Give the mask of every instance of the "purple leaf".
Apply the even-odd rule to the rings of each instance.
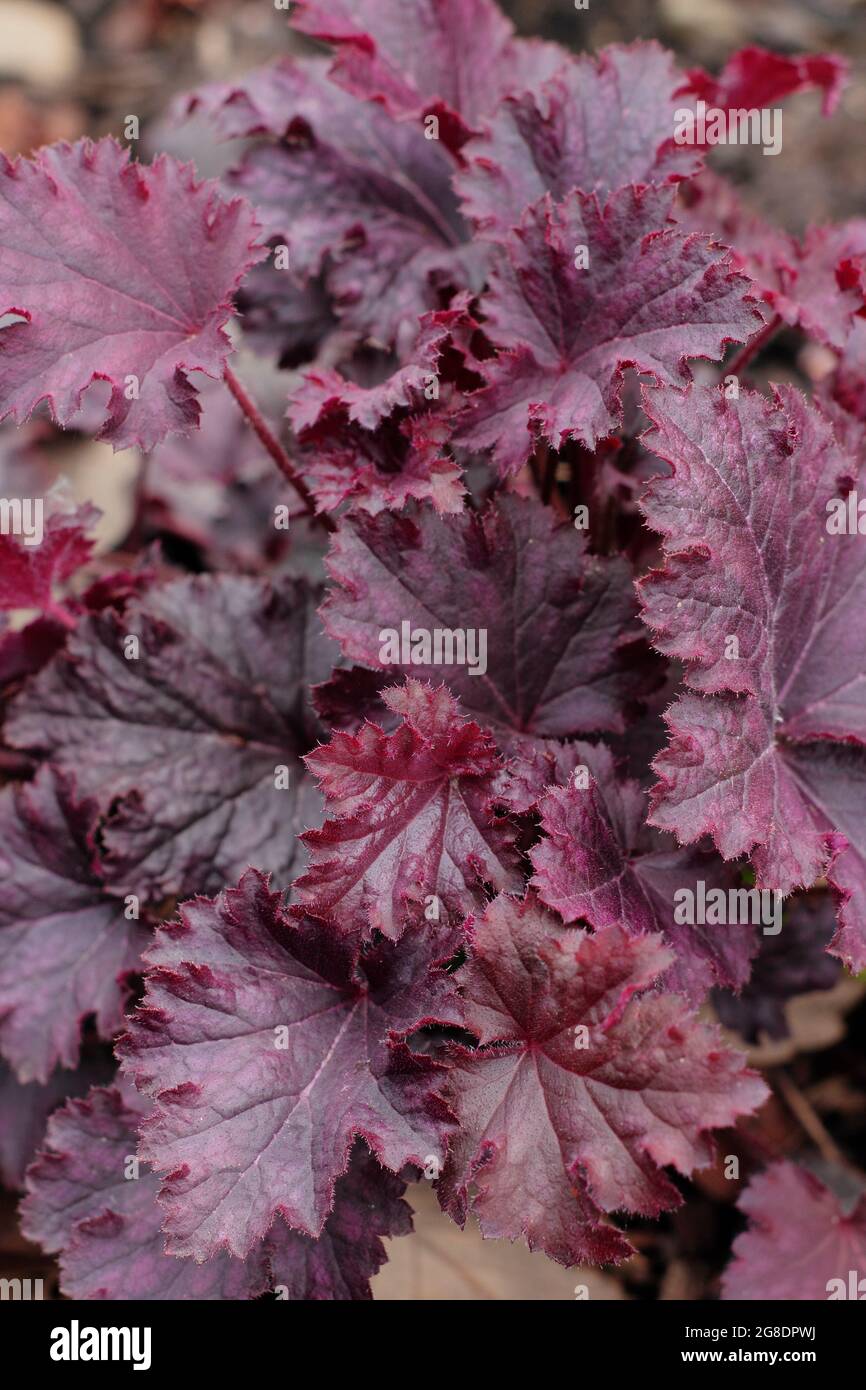
[[[303,580],[283,579],[274,582],[234,576],[214,575],[177,580],[131,602],[122,617],[110,610],[85,620],[63,651],[16,701],[7,729],[16,745],[50,751],[60,766],[75,771],[82,788],[110,813],[102,835],[115,888],[156,898],[215,888],[256,861],[288,882],[297,859],[296,833],[318,822],[321,802],[299,759],[322,731],[307,701],[306,684],[324,679],[333,667],[334,649],[314,623],[313,595]],[[130,636],[138,639],[138,656],[127,657]]]
[[[548,192],[559,201],[575,188],[603,199],[627,184],[661,183],[695,174],[703,161],[699,149],[674,143],[675,113],[684,103],[676,94],[684,81],[671,54],[653,42],[639,42],[628,46],[610,45],[596,56],[580,55],[567,61],[540,87],[506,98],[487,122],[487,133],[470,141],[462,151],[468,167],[455,180],[466,213],[486,234],[502,235],[520,223],[524,210]]]
[[[538,806],[544,837],[530,852],[535,874],[532,880],[543,902],[558,912],[568,924],[582,919],[596,929],[620,923],[630,934],[661,933],[675,960],[662,979],[664,988],[684,993],[695,1005],[701,1002],[714,982],[739,989],[749,978],[750,961],[759,944],[755,925],[682,923],[676,920],[677,893],[681,890],[729,890],[737,879],[713,853],[682,847],[646,825],[646,794],[635,780],[618,776],[612,755],[605,748],[570,745],[586,768],[585,787],[571,777],[565,786],[551,787]]]
[[[507,92],[533,89],[562,62],[562,51],[550,45],[512,38],[512,27],[492,0],[415,0],[302,0],[292,21],[298,30],[337,45],[338,52],[332,70],[335,79],[357,96],[381,103],[392,115],[417,120],[434,113],[442,126],[440,139],[456,151],[483,116],[492,111]]]
[[[729,1300],[820,1300],[863,1297],[858,1281],[866,1263],[866,1196],[844,1205],[816,1175],[785,1160],[774,1164],[753,1178],[738,1204],[750,1220],[749,1229],[734,1241],[734,1258],[724,1275],[721,1298]],[[849,1275],[854,1270],[853,1292]]]
[[[45,1149],[31,1166],[27,1176],[28,1194],[22,1206],[22,1227],[28,1237],[52,1252],[61,1252],[61,1288],[68,1298],[87,1300],[183,1300],[248,1299],[267,1291],[268,1279],[262,1250],[245,1263],[221,1252],[205,1265],[164,1254],[157,1195],[160,1178],[141,1167],[136,1156],[137,1132],[147,1112],[146,1103],[127,1085],[93,1089],[86,1099],[71,1101],[50,1119]]]
[[[273,294],[281,278],[290,311],[297,308],[297,289],[323,275],[328,294],[346,333],[406,352],[415,340],[418,316],[441,305],[440,292],[446,287],[479,289],[483,282],[484,250],[471,244],[450,180],[457,166],[440,142],[427,140],[422,129],[395,122],[375,104],[360,102],[329,81],[321,62],[303,66],[286,61],[251,75],[239,88],[204,89],[197,100],[213,113],[219,129],[235,135],[265,130],[277,138],[252,147],[229,181],[254,203],[268,237],[288,246],[288,269],[261,268],[248,289],[257,305],[266,289]]]
[[[689,382],[688,358],[720,359],[727,343],[748,340],[764,321],[757,304],[748,297],[748,280],[735,273],[727,253],[704,237],[684,234],[669,224],[672,189],[630,186],[615,192],[603,208],[594,194],[571,193],[558,204],[546,196],[527,210],[520,224],[495,251],[488,290],[481,300],[486,333],[502,354],[482,366],[487,385],[470,397],[457,440],[469,449],[492,449],[494,462],[503,476],[519,471],[540,439],[557,449],[572,439],[591,449],[622,422],[622,374],[629,365],[667,385]]]
[[[375,929],[396,940],[410,917],[435,898],[435,912],[458,922],[483,899],[483,886],[489,883],[497,890],[519,886],[513,829],[495,819],[488,807],[500,761],[493,740],[475,724],[463,721],[456,701],[443,685],[435,690],[419,681],[407,680],[404,686],[387,690],[383,697],[388,708],[402,716],[402,724],[390,735],[373,723],[365,723],[357,735],[335,732],[330,742],[307,756],[307,765],[320,781],[330,817],[321,828],[302,836],[311,851],[310,869],[294,884],[299,907],[336,924],[340,931],[368,934]]]
[[[443,1156],[450,1115],[438,1095],[441,1068],[409,1051],[401,1039],[429,1022],[456,1023],[461,1017],[450,978],[438,965],[454,951],[454,941],[424,924],[406,933],[397,950],[386,942],[364,953],[319,922],[289,920],[262,876],[252,871],[216,900],[197,899],[182,907],[180,922],[161,929],[149,954],[148,993],[119,1049],[139,1088],[153,1096],[155,1109],[142,1130],[142,1155],[165,1175],[161,1196],[170,1251],[206,1260],[224,1247],[241,1258],[266,1234],[276,1214],[309,1236],[318,1237],[334,1204],[334,1182],[346,1169],[354,1138],[361,1135],[382,1164],[393,1172]]]
[[[696,1021],[678,996],[651,994],[636,1001],[632,996],[650,985],[671,962],[658,937],[631,938],[614,926],[594,936],[560,925],[530,899],[521,902],[499,896],[475,926],[470,961],[458,974],[466,996],[466,1025],[483,1044],[476,1052],[455,1048],[447,1093],[460,1125],[439,1189],[444,1208],[462,1225],[471,1209],[485,1237],[519,1238],[564,1264],[619,1261],[632,1251],[623,1233],[604,1221],[604,1214],[619,1210],[653,1216],[680,1203],[679,1192],[662,1170],[669,1166],[684,1174],[709,1164],[713,1151],[706,1134],[758,1106],[767,1093],[761,1080],[721,1047],[715,1031]]]
[[[57,1067],[44,1085],[34,1082],[21,1084],[10,1067],[0,1061],[0,1181],[8,1188],[23,1189],[25,1171],[43,1139],[49,1114],[68,1098],[83,1095],[93,1084],[108,1084],[115,1068],[108,1060],[98,1056],[87,1056],[75,1071]]]
[[[683,694],[666,714],[671,743],[654,761],[660,780],[654,792],[652,822],[688,844],[709,833],[726,859],[751,852],[760,887],[786,892],[810,884],[830,867],[840,896],[840,934],[833,946],[856,971],[866,965],[866,867],[862,817],[856,809],[866,778],[866,649],[855,616],[866,599],[866,568],[860,536],[831,531],[833,508],[842,508],[856,465],[838,448],[827,420],[792,390],[779,388],[772,399],[749,392],[732,401],[715,392],[648,392],[647,409],[655,424],[651,445],[674,466],[673,476],[652,481],[644,502],[648,522],[665,537],[666,565],[641,581],[644,617],[662,651],[686,662],[685,683],[701,694]]]
[[[0,169],[0,311],[20,314],[28,321],[5,328],[0,339],[0,413],[22,421],[46,398],[55,419],[66,427],[72,422],[87,387],[98,378],[112,385],[107,412],[98,435],[119,449],[137,445],[148,450],[171,432],[189,433],[198,425],[199,409],[190,371],[220,377],[231,345],[223,327],[231,312],[231,295],[260,252],[255,242],[257,226],[250,207],[241,199],[223,202],[214,183],[196,183],[192,168],[163,155],[149,167],[130,161],[129,153],[108,136],[95,145],[89,141],[44,147],[33,160],[5,161]]]
[[[87,1099],[65,1107],[51,1119],[46,1148],[28,1172],[28,1194],[22,1207],[23,1226],[30,1238],[60,1254],[62,1290],[69,1298],[123,1300],[236,1300],[253,1298],[275,1287],[279,1297],[291,1299],[369,1299],[369,1280],[386,1258],[380,1236],[401,1234],[411,1229],[409,1209],[401,1199],[405,1184],[381,1170],[361,1144],[356,1147],[347,1173],[337,1181],[334,1209],[318,1241],[289,1230],[279,1218],[244,1263],[222,1251],[204,1264],[165,1253],[161,1224],[164,1214],[157,1200],[160,1179],[135,1159],[139,1128],[147,1112],[147,1103],[128,1085],[92,1090]]]
[[[71,1067],[78,1063],[81,1021],[93,1013],[100,1036],[108,1038],[120,1028],[127,993],[126,978],[137,969],[147,936],[135,920],[127,920],[123,901],[106,895],[105,876],[92,840],[93,803],[76,801],[71,781],[47,768],[30,785],[5,788],[0,795],[0,874],[4,883],[0,907],[0,1049],[23,1082],[46,1082],[56,1065]]]
[[[636,639],[631,569],[625,559],[592,557],[580,532],[554,522],[549,510],[535,502],[507,496],[482,512],[445,521],[426,510],[404,517],[355,518],[341,525],[328,562],[335,584],[321,614],[349,660],[380,670],[390,665],[436,683],[444,678],[468,714],[489,725],[506,742],[519,735],[560,736],[624,728],[624,709],[648,684],[648,674]],[[467,656],[476,655],[475,665],[456,663],[460,648],[442,645],[442,661],[425,660],[423,641],[403,643],[404,626],[408,634],[463,633]],[[400,640],[399,661],[395,664],[385,643],[388,632]],[[482,632],[487,654],[480,662]]]

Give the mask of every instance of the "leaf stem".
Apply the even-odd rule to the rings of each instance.
[[[751,340],[742,347],[725,369],[725,375],[739,375],[751,362],[766,345],[779,329],[782,322],[781,316],[777,314],[757,332]]]
[[[255,433],[282,473],[302,499],[309,514],[331,532],[337,530],[332,518],[326,513],[317,512],[315,500],[305,480],[297,470],[283,447],[254,402],[227,363],[224,369],[224,380]]]
[[[831,1136],[808,1100],[787,1072],[780,1068],[775,1074],[774,1080],[777,1088],[791,1112],[827,1162],[847,1169],[856,1171],[853,1164],[848,1160]]]

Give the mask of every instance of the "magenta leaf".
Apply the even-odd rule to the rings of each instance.
[[[586,773],[579,783],[572,774],[565,786],[552,786],[538,804],[544,836],[530,853],[535,872],[532,882],[543,901],[570,923],[583,920],[596,929],[620,923],[630,934],[661,933],[675,960],[662,979],[665,988],[682,992],[697,1005],[714,982],[738,989],[749,979],[750,961],[758,946],[757,926],[748,924],[703,924],[676,921],[677,892],[689,889],[694,895],[733,888],[737,879],[715,854],[696,848],[679,848],[673,840],[646,826],[646,794],[635,780],[618,775],[608,749],[579,744],[569,746]]]
[[[684,190],[682,207],[676,210],[677,220],[688,229],[712,236],[731,247],[736,268],[752,278],[755,293],[786,323],[839,351],[844,349],[866,302],[864,271],[866,264],[866,221],[857,218],[834,226],[811,227],[801,241],[766,222],[743,202],[733,185],[707,170]]]
[[[46,495],[12,499],[6,494],[10,504],[10,518],[16,524],[15,501],[20,504],[20,520],[23,530],[0,531],[0,610],[38,608],[50,614],[56,613],[57,589],[89,560],[94,543],[87,534],[99,519],[99,510],[90,504],[76,505],[64,489],[54,488]]]
[[[85,620],[61,653],[17,700],[7,728],[17,745],[49,751],[60,766],[75,772],[82,789],[110,813],[102,836],[115,888],[157,898],[217,887],[256,861],[288,882],[297,856],[296,833],[318,822],[321,802],[300,760],[322,731],[305,694],[306,685],[330,674],[335,650],[313,622],[315,597],[303,580],[283,579],[274,582],[228,575],[208,575],[171,582],[130,603],[122,616],[110,610]]]
[[[93,1014],[100,1035],[109,1038],[122,1026],[127,977],[139,968],[140,955],[148,937],[126,910],[122,899],[109,897],[92,837],[93,803],[77,801],[71,781],[47,768],[30,785],[5,788],[0,795],[0,875],[4,884],[0,905],[0,1050],[22,1082],[46,1082],[55,1066],[73,1067],[78,1063],[81,1021]]]
[[[163,155],[148,167],[130,161],[129,152],[108,137],[94,145],[88,141],[43,148],[33,160],[5,161],[0,172],[0,310],[21,315],[27,320],[4,329],[0,343],[0,414],[24,420],[46,398],[58,423],[69,426],[90,383],[98,379],[111,383],[111,396],[99,435],[119,449],[135,445],[149,449],[171,432],[188,433],[198,425],[199,407],[188,373],[196,370],[220,377],[231,345],[222,327],[231,314],[231,295],[260,253],[255,241],[258,225],[244,200],[222,201],[214,183],[197,183],[191,168]]]
[[[502,741],[518,735],[559,736],[624,728],[624,708],[647,687],[648,671],[636,638],[631,569],[624,557],[603,558],[590,555],[582,533],[555,523],[548,509],[535,502],[507,496],[484,511],[445,521],[427,509],[402,517],[353,518],[339,528],[328,563],[335,585],[321,614],[349,660],[380,670],[390,667],[437,683],[444,678],[468,714],[489,725]],[[432,641],[435,632],[463,634],[467,661],[459,665],[460,647],[441,645],[442,661],[434,661],[435,647],[425,654],[423,633]],[[535,636],[530,646],[521,637],[530,629]]]
[[[458,703],[443,685],[436,690],[419,681],[407,680],[404,686],[384,691],[386,706],[403,719],[393,734],[365,722],[357,735],[335,732],[330,742],[308,755],[305,762],[321,783],[329,816],[322,828],[304,833],[303,839],[311,851],[310,867],[293,889],[301,908],[336,924],[340,930],[367,933],[375,929],[396,940],[412,914],[432,913],[460,922],[470,909],[484,902],[483,887],[489,883],[496,891],[519,886],[513,829],[497,821],[489,809],[494,777],[501,765],[493,740],[475,724],[461,720]]]
[[[787,323],[799,325],[806,334],[826,343],[838,351],[843,350],[858,318],[866,311],[866,219],[853,219],[837,225],[810,228],[797,248],[794,281],[788,293],[777,300],[776,307]]]
[[[357,96],[381,102],[392,115],[418,120],[433,113],[441,123],[441,141],[457,150],[484,115],[493,110],[506,92],[532,89],[562,63],[562,51],[553,46],[513,38],[511,26],[491,0],[357,0],[302,0],[293,22],[297,29],[338,46],[332,72],[336,80]]]
[[[731,1300],[816,1300],[861,1299],[863,1286],[859,1282],[866,1263],[866,1197],[844,1203],[813,1173],[786,1161],[778,1162],[754,1177],[738,1202],[749,1219],[750,1227],[734,1241],[734,1258],[724,1275],[721,1298]],[[837,1174],[844,1182],[848,1174]]]
[[[441,1162],[450,1116],[439,1096],[441,1069],[429,1059],[411,1052],[402,1039],[428,1022],[456,1023],[461,1017],[450,977],[438,965],[454,952],[454,939],[424,923],[405,934],[398,951],[388,942],[364,952],[317,921],[291,921],[261,875],[250,870],[237,886],[214,900],[196,899],[182,907],[180,922],[161,929],[149,954],[148,993],[119,1049],[139,1088],[153,1097],[155,1109],[142,1130],[142,1156],[165,1175],[161,1195],[171,1253],[207,1259],[224,1247],[241,1258],[264,1236],[278,1213],[295,1229],[318,1237],[333,1206],[335,1180],[345,1171],[355,1136],[361,1136],[383,1165],[396,1174],[408,1163],[422,1168],[430,1156]]]
[[[671,189],[630,186],[615,192],[603,207],[594,194],[570,193],[558,204],[546,196],[527,210],[520,224],[495,251],[488,290],[481,300],[486,333],[502,353],[482,366],[487,386],[470,396],[457,441],[472,449],[490,449],[502,476],[515,472],[526,462],[539,439],[558,449],[572,439],[591,449],[622,422],[622,374],[629,365],[667,385],[690,381],[688,358],[720,359],[727,343],[745,341],[763,324],[763,315],[748,295],[749,281],[734,271],[727,252],[697,234],[687,236],[670,224]]]
[[[466,213],[485,233],[501,235],[520,223],[524,210],[548,192],[558,201],[575,189],[604,198],[627,184],[662,183],[694,174],[701,166],[701,152],[693,146],[674,143],[675,113],[684,103],[676,94],[684,81],[671,54],[652,41],[627,45],[610,45],[596,56],[580,55],[564,63],[542,86],[506,98],[486,123],[488,132],[470,141],[462,151],[468,167],[455,180]]]
[[[632,1248],[623,1234],[604,1220],[605,1213],[623,1211],[653,1216],[680,1203],[679,1191],[661,1169],[668,1166],[686,1175],[710,1162],[712,1147],[706,1133],[757,1107],[768,1093],[761,1080],[721,1046],[716,1031],[694,1020],[679,996],[652,994],[631,998],[649,986],[671,962],[658,937],[632,937],[612,926],[594,936],[560,925],[530,898],[521,903],[502,895],[475,925],[469,963],[458,973],[466,998],[466,1024],[483,1045],[476,1051],[455,1048],[447,1095],[460,1124],[439,1189],[444,1208],[462,1225],[471,1209],[486,1237],[520,1238],[562,1263],[620,1261]]]
[[[698,68],[689,71],[684,88],[713,106],[724,109],[761,108],[783,99],[788,95],[810,88],[820,88],[823,94],[822,111],[825,116],[832,114],[838,103],[848,72],[848,62],[832,54],[814,54],[789,57],[755,46],[750,46],[736,52],[728,61],[717,79]]]
[[[838,448],[827,420],[791,389],[779,389],[771,399],[749,392],[732,401],[718,392],[648,393],[647,407],[655,426],[651,445],[674,466],[673,476],[652,481],[644,502],[648,522],[665,537],[666,567],[641,581],[645,619],[660,650],[686,663],[685,683],[700,694],[683,694],[666,714],[671,743],[654,761],[660,780],[654,792],[652,824],[675,832],[685,844],[709,833],[726,859],[751,852],[760,886],[785,893],[810,884],[830,866],[840,897],[840,935],[833,945],[856,970],[866,965],[866,846],[856,806],[866,778],[866,676],[863,637],[852,618],[866,598],[866,567],[860,536],[831,530],[832,509],[840,508],[857,466]]]

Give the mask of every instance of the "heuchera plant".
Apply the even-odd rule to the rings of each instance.
[[[621,1262],[633,1249],[617,1216],[652,1218],[683,1201],[678,1180],[713,1161],[713,1134],[760,1108],[768,1089],[712,1023],[708,1003],[745,1038],[785,1031],[784,999],[866,967],[866,525],[858,501],[866,419],[866,223],[812,229],[802,241],[767,226],[713,170],[703,111],[762,113],[794,91],[819,86],[830,115],[845,75],[839,59],[741,51],[718,76],[683,70],[655,43],[613,46],[590,58],[516,36],[490,0],[300,0],[291,21],[319,50],[183,98],[173,115],[205,117],[215,137],[240,142],[236,165],[219,185],[165,154],[143,164],[112,138],[53,146],[0,167],[0,408],[22,430],[4,443],[0,610],[30,612],[0,639],[4,788],[0,794],[0,1033],[3,1178],[25,1188],[23,1232],[59,1256],[65,1293],[87,1299],[366,1299],[389,1237],[411,1230],[406,1185],[431,1180],[448,1215],[571,1264]],[[786,1160],[753,1177],[725,1296],[815,1298],[864,1258],[864,1204],[847,1214],[819,1180]],[[44,419],[143,454],[134,525],[115,565],[91,560],[95,512],[58,488],[38,497],[38,440]],[[790,385],[756,390],[758,356],[781,326],[833,353],[812,400]],[[264,414],[230,363],[239,340],[285,370],[284,421]],[[804,1286],[797,1243],[828,1252]],[[796,1237],[783,1219],[792,1204],[809,1219]]]

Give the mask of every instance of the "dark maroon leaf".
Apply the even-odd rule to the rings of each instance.
[[[429,509],[403,516],[348,521],[335,537],[328,567],[336,584],[322,611],[327,629],[340,643],[348,659],[382,671],[390,665],[387,634],[396,634],[401,650],[395,673],[409,672],[437,683],[444,678],[468,714],[486,722],[506,742],[518,735],[561,736],[623,728],[624,708],[650,681],[640,650],[635,645],[634,603],[629,563],[589,555],[583,533],[555,523],[549,510],[533,502],[507,496],[481,513],[453,519],[438,519]],[[411,633],[463,633],[466,657],[475,656],[473,664],[458,665],[459,638],[451,649],[451,660],[425,661],[423,643],[403,642],[404,626]],[[449,652],[443,636],[441,655],[448,659]],[[481,643],[486,643],[484,664],[480,661]]]
[[[688,844],[709,833],[726,859],[751,852],[760,887],[786,893],[829,870],[840,899],[840,931],[832,947],[858,971],[866,962],[866,845],[858,807],[866,784],[866,646],[856,618],[866,595],[866,568],[861,536],[830,529],[832,511],[841,507],[857,465],[839,449],[827,420],[792,390],[779,388],[772,399],[745,391],[734,401],[717,392],[648,393],[648,410],[655,423],[651,445],[674,466],[672,477],[653,480],[643,504],[650,524],[665,537],[666,565],[641,582],[644,616],[661,651],[686,662],[685,683],[692,688],[667,711],[670,745],[657,757],[652,822]]]
[[[109,1038],[121,1027],[127,977],[137,969],[147,936],[136,920],[137,908],[106,894],[105,873],[92,840],[94,804],[76,799],[71,780],[46,768],[31,785],[5,788],[0,794],[0,871],[3,887],[0,897],[0,1049],[22,1082],[46,1082],[55,1066],[74,1067],[78,1061],[81,1021],[93,1014],[101,1036]]]
[[[162,928],[149,955],[148,993],[120,1050],[139,1087],[153,1097],[155,1109],[143,1127],[142,1155],[165,1175],[161,1194],[170,1251],[206,1260],[224,1248],[243,1258],[268,1231],[277,1213],[296,1229],[318,1237],[334,1204],[334,1182],[345,1171],[355,1136],[361,1136],[385,1167],[398,1174],[408,1162],[422,1168],[430,1157],[442,1161],[450,1116],[439,1096],[441,1069],[400,1041],[427,1022],[458,1023],[461,1016],[450,977],[438,965],[454,952],[453,937],[435,932],[429,922],[408,930],[397,949],[387,942],[364,952],[315,920],[291,921],[261,875],[252,871],[216,900],[196,899],[183,907],[179,923]]]
[[[318,822],[321,802],[299,759],[321,733],[306,694],[307,683],[325,678],[333,666],[334,649],[314,623],[314,595],[302,580],[273,581],[213,575],[175,581],[131,602],[122,616],[110,610],[85,620],[63,651],[16,701],[8,728],[14,744],[48,751],[62,767],[75,771],[81,786],[109,815],[102,837],[117,890],[157,898],[215,887],[256,861],[287,882],[296,863],[296,833]],[[128,637],[138,638],[138,657],[127,658]]]

